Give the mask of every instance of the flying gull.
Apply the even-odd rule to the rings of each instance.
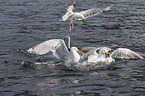
[[[69,26],[70,24],[70,32],[73,27],[74,27],[73,22],[75,20],[82,20],[86,21],[86,18],[94,16],[103,12],[103,11],[107,11],[110,10],[110,9],[112,5],[105,8],[95,8],[89,9],[85,11],[77,12],[73,12],[73,8],[74,10],[76,6],[75,2],[72,2],[68,7],[66,14],[62,16],[63,21],[67,21],[65,20],[70,21]]]

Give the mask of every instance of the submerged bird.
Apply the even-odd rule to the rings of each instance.
[[[73,20],[85,20],[86,22],[86,18],[94,16],[104,11],[110,10],[110,9],[112,5],[108,7],[104,8],[95,8],[89,9],[85,11],[77,12],[73,12],[73,8],[74,10],[76,6],[75,2],[73,2],[68,6],[67,13],[66,14],[62,16],[63,21],[67,21],[66,20],[70,21],[69,26],[70,24],[70,30],[74,27],[73,22]]]
[[[88,62],[94,62],[95,63],[102,62],[110,64],[111,62],[115,62],[115,59],[142,59],[144,58],[135,52],[129,49],[125,48],[119,48],[114,51],[110,54],[108,51],[112,50],[111,49],[107,47],[101,47],[99,50],[99,53],[96,53],[96,52],[98,49],[97,50],[93,50],[93,51],[95,54],[88,56]]]
[[[48,52],[52,52],[52,55],[58,59],[69,62],[70,63],[74,62],[73,63],[79,62],[80,58],[80,54],[78,54],[83,52],[77,49],[79,48],[75,47],[71,47],[70,49],[70,37],[68,36],[64,37],[66,38],[61,39],[54,39],[48,40],[36,45],[26,51],[28,52],[33,54],[33,53],[38,55],[42,55],[48,53]],[[67,43],[68,41],[67,45],[64,40],[67,39]]]

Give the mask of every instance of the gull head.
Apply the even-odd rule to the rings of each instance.
[[[80,50],[77,50],[78,53],[84,53]]]
[[[107,56],[110,57],[110,53],[108,52],[106,52]]]
[[[104,48],[101,48],[99,53],[102,55],[105,54],[103,55],[109,57],[110,55],[110,53],[108,51],[112,50],[111,49],[107,47],[102,47]]]
[[[85,17],[83,20],[86,21]]]
[[[72,47],[71,49],[72,49],[79,53],[84,53],[76,47]]]
[[[110,55],[110,53],[105,49],[104,48],[101,52],[104,54],[108,55],[109,57]]]
[[[80,58],[80,54],[78,54],[83,52],[81,51],[77,48],[75,47],[71,47],[70,54],[71,52],[72,58],[72,59],[74,63],[79,62]]]

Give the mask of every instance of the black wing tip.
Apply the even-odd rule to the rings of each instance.
[[[75,4],[75,2],[71,2],[71,4]]]
[[[76,7],[76,3],[75,2],[71,2],[69,5],[69,6],[73,5],[73,7]]]

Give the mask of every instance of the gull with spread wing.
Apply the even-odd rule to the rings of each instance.
[[[88,56],[88,62],[94,62],[95,63],[102,62],[110,64],[111,62],[115,62],[115,59],[142,59],[144,58],[135,52],[129,49],[125,48],[119,48],[114,51],[110,54],[108,51],[112,50],[111,49],[107,47],[101,47],[99,50],[99,51],[98,55],[96,51],[99,49],[95,50],[97,49],[93,50],[93,51],[95,54]]]
[[[79,62],[80,58],[80,54],[78,54],[83,52],[77,49],[79,48],[75,47],[71,47],[70,49],[70,38],[71,37],[67,36],[63,39],[54,39],[48,40],[36,45],[26,51],[33,54],[41,55],[45,54],[49,52],[52,52],[52,55],[58,59],[69,62],[69,63],[72,62],[74,63]],[[64,40],[65,40],[66,38],[68,43],[66,44]]]
[[[48,40],[36,45],[26,51],[33,54],[41,55],[49,53],[47,52],[52,52],[52,55],[58,59],[62,60],[68,63],[76,63],[81,61],[87,61],[89,63],[96,63],[101,62],[110,64],[110,63],[115,61],[115,59],[142,59],[144,58],[135,52],[129,49],[125,48],[119,48],[114,51],[110,54],[108,51],[112,50],[111,49],[107,47],[83,47],[79,48],[75,47],[70,47],[70,37],[68,36],[66,36],[62,39],[52,39]],[[81,49],[82,51],[78,50]],[[83,50],[83,54],[82,52]],[[100,52],[97,52],[98,51]]]
[[[85,11],[77,12],[73,12],[73,8],[74,10],[76,6],[75,2],[73,2],[68,6],[67,13],[66,14],[62,16],[63,21],[67,21],[66,20],[70,21],[69,26],[70,24],[70,30],[74,27],[73,22],[73,20],[85,20],[86,22],[86,18],[94,16],[103,12],[104,11],[110,10],[110,9],[112,5],[105,8],[95,8],[89,9]]]

